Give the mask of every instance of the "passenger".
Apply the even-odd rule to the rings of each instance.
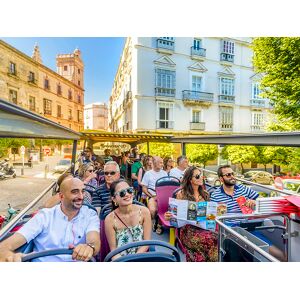
[[[107,163],[109,161],[113,161],[113,159],[110,155],[110,150],[109,149],[105,149],[104,152],[104,157],[103,158],[105,163]]]
[[[98,156],[96,156],[96,158],[94,162],[95,174],[96,172],[97,178],[96,178],[99,186],[99,182],[100,182],[102,177],[104,177],[104,167],[105,163],[102,157]]]
[[[137,195],[138,200],[144,203],[146,203],[147,196],[146,194],[142,192],[142,180],[146,172],[152,170],[153,166],[153,157],[149,155],[147,156],[145,156],[143,160],[143,167],[139,169],[138,176],[138,186],[139,186]]]
[[[96,155],[95,155],[90,147],[86,147],[82,153],[81,163],[84,164],[89,162],[93,162],[96,158]]]
[[[125,180],[118,180],[111,184],[110,191],[113,203],[113,211],[105,218],[105,231],[109,246],[111,251],[126,244],[143,240],[151,240],[151,218],[149,210],[143,206],[133,204],[133,195],[134,191]],[[113,257],[113,259],[129,254],[148,252],[148,246],[141,246],[143,247],[129,249]]]
[[[135,160],[131,167],[131,178],[133,182],[132,184],[138,194],[139,187],[138,180],[139,169],[140,170],[143,166],[143,160],[146,155],[145,153],[141,153],[139,156],[139,158]]]
[[[165,170],[168,174],[169,176],[169,174],[172,168],[173,170],[174,166],[174,160],[170,157],[165,157],[163,160],[164,167],[163,170]]]
[[[217,245],[218,238],[217,233],[188,224],[180,229],[180,239],[186,251],[186,261],[191,262],[214,262],[218,260],[218,243]],[[176,199],[182,200],[197,201],[195,202],[209,201],[209,195],[204,188],[203,172],[195,166],[192,166],[187,169],[182,180],[182,189],[177,192]],[[165,212],[165,219],[169,220],[171,216],[171,212]]]
[[[74,249],[72,257],[68,255],[59,255],[43,257],[36,259],[36,261],[70,261],[75,260],[88,261],[99,252],[100,246],[100,238],[99,231],[100,221],[95,211],[83,205],[83,196],[84,186],[82,181],[76,178],[66,178],[61,185],[59,195],[61,203],[49,209],[42,209],[12,236],[0,243],[0,261],[6,261],[10,262],[17,261],[21,261],[23,253],[14,253],[14,251],[23,245],[33,240],[34,244],[33,252],[39,252],[45,250],[60,248],[70,248]]]
[[[216,202],[221,202],[227,204],[227,213],[242,213],[242,212],[236,200],[243,195],[247,200],[244,205],[254,210],[256,201],[259,195],[257,192],[246,186],[242,184],[236,184],[236,178],[234,177],[234,173],[230,165],[224,165],[219,167],[217,172],[220,182],[223,184],[215,190],[211,195],[211,201]],[[262,239],[269,244],[269,253],[278,259],[286,262],[286,257],[284,253],[276,247],[258,231],[254,231],[251,233],[255,235],[259,238]],[[233,220],[227,223],[233,226],[238,224],[238,220]]]
[[[102,184],[94,191],[92,201],[92,205],[97,208],[98,213],[106,204],[110,203],[110,185],[115,181],[119,180],[120,178],[120,170],[119,166],[116,162],[112,161],[108,161],[104,166],[104,171],[105,183]]]
[[[121,175],[125,177],[127,177],[127,165],[132,163],[131,162],[129,157],[130,155],[130,151],[125,151],[122,156],[120,170]]]
[[[89,162],[89,163],[82,164],[79,168],[78,177],[81,181],[82,180],[85,185],[85,190],[90,193],[91,197],[92,196],[94,191],[98,188],[97,176],[95,172],[94,171],[94,164]],[[91,203],[91,198],[89,202]]]
[[[149,197],[148,203],[148,207],[150,211],[152,219],[154,220],[153,227],[153,229],[155,229],[157,234],[161,234],[162,233],[162,229],[160,225],[156,223],[157,207],[156,194],[155,189],[155,185],[157,180],[168,175],[163,169],[162,171],[163,165],[163,159],[157,156],[153,156],[153,169],[146,172],[141,182],[142,186],[143,193],[148,197]]]
[[[188,166],[188,158],[186,156],[182,155],[177,158],[177,167],[171,169],[169,173],[169,176],[172,176],[177,178],[181,181],[184,175],[184,173]]]

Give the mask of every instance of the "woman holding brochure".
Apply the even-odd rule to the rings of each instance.
[[[188,224],[180,229],[180,239],[186,250],[186,260],[189,262],[214,262],[218,260],[218,249],[217,242],[218,238],[215,232],[207,230]],[[199,168],[192,166],[185,171],[182,181],[182,189],[176,194],[176,199],[193,201],[198,202],[209,201],[209,195],[204,187],[203,172]],[[169,211],[164,214],[167,221],[171,218],[172,214]]]

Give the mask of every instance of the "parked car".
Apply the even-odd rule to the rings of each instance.
[[[245,173],[244,174],[244,179],[252,182],[261,184],[270,185],[274,184],[274,179],[272,175],[272,174],[269,173],[264,171],[258,171],[252,170],[254,171],[249,171]]]
[[[220,186],[221,184],[220,180],[217,174],[209,173],[211,172],[204,171],[205,181],[205,182],[211,186]],[[235,175],[234,175],[236,179],[240,178],[244,178],[244,176],[240,174],[235,172]],[[241,183],[241,182],[237,180],[237,184]]]
[[[298,179],[282,179],[284,190],[286,190],[290,192],[300,194],[300,180]]]
[[[62,173],[68,169],[71,165],[71,159],[63,159],[61,160],[60,160],[57,164],[54,169],[54,173]]]

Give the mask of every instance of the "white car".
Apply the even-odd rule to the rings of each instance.
[[[54,169],[54,173],[62,173],[68,169],[69,167],[70,169],[71,164],[71,160],[69,159],[64,159],[60,160],[57,164]]]

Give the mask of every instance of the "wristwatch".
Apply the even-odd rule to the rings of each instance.
[[[91,243],[87,243],[87,245],[93,249],[93,255],[95,252],[95,245]]]

